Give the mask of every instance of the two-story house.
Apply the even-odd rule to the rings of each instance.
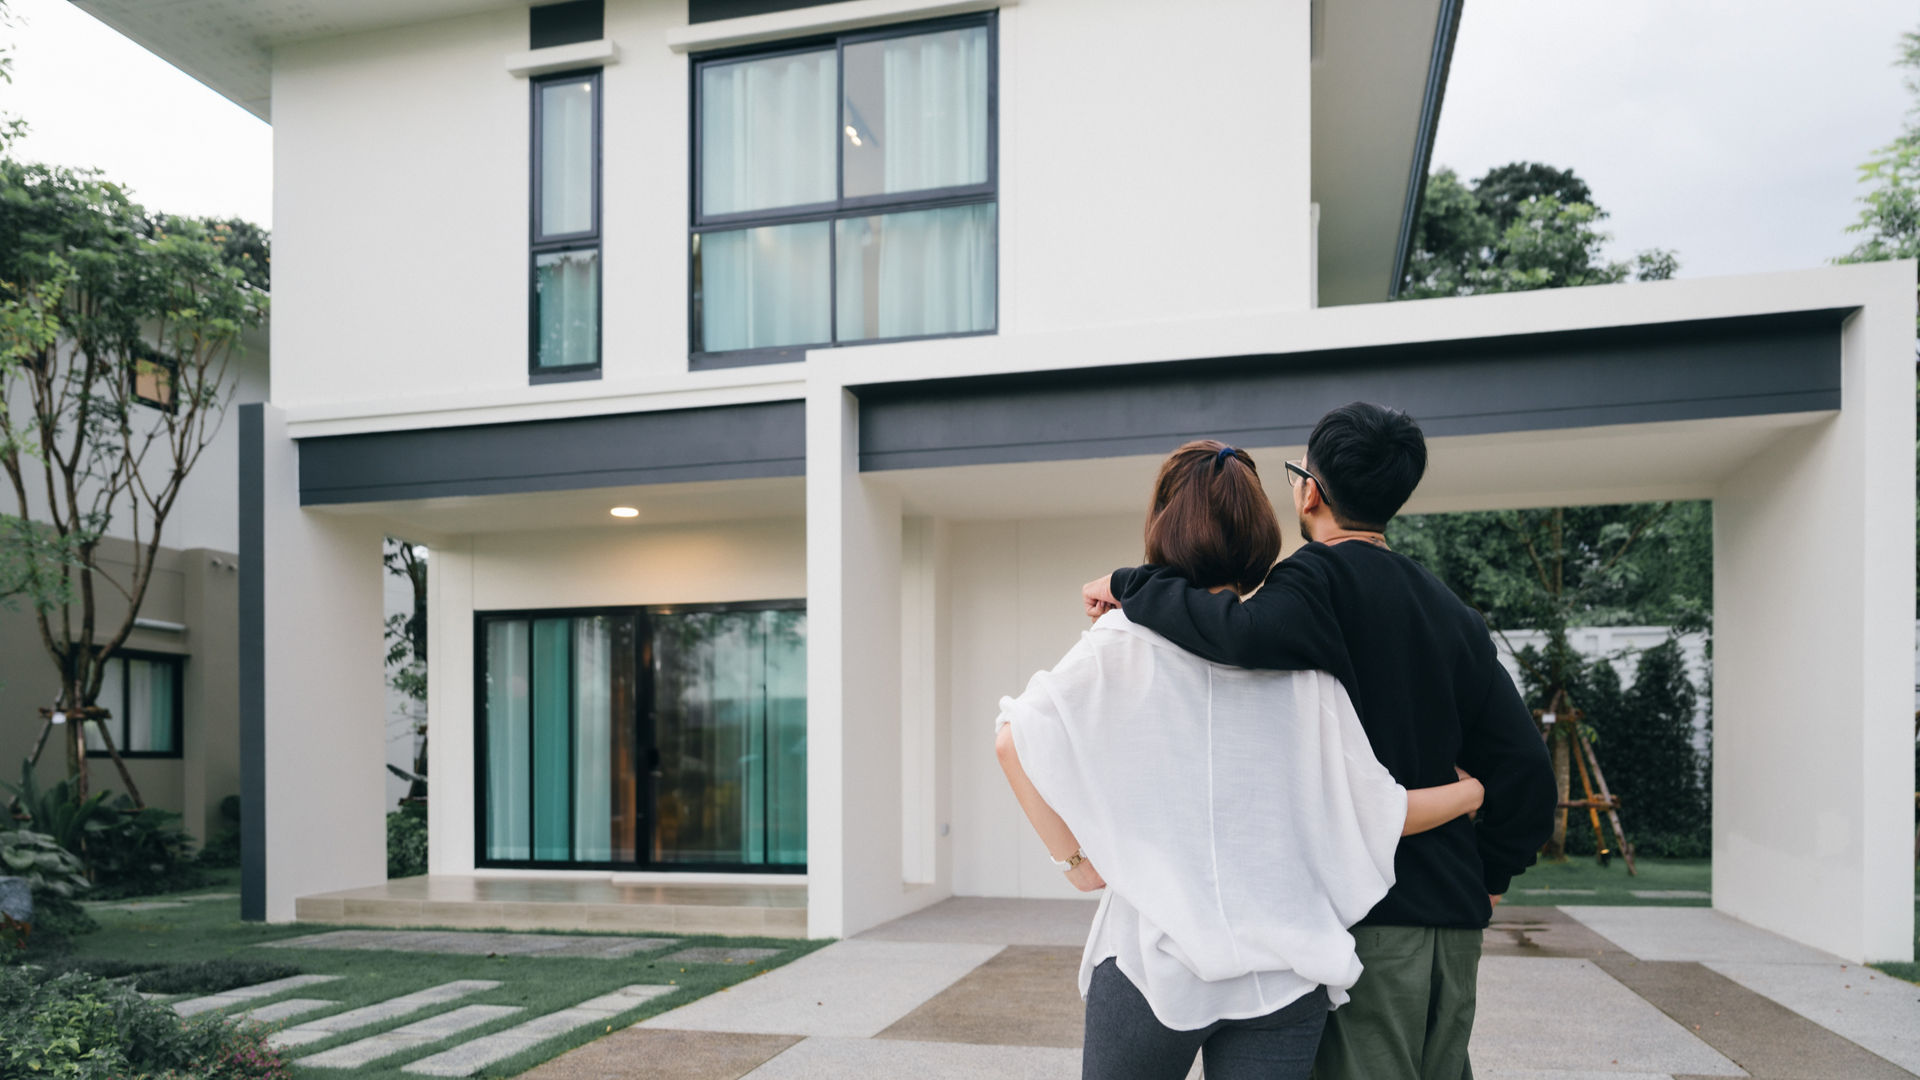
[[[1904,958],[1912,949],[1906,699],[1912,627],[1912,264],[1389,304],[1401,276],[1458,27],[1459,0],[583,0],[536,6],[499,0],[79,1],[275,126],[275,292],[271,400],[242,417],[243,759],[249,823],[245,907],[252,918],[851,934],[950,896],[1069,896],[1005,791],[989,748],[997,700],[1068,649],[1082,624],[1077,585],[1140,556],[1140,520],[1157,460],[1184,439],[1212,435],[1249,448],[1272,475],[1328,406],[1367,398],[1409,409],[1431,437],[1433,464],[1414,511],[1708,497],[1716,502],[1715,905],[1752,922],[1854,958]],[[382,883],[381,536],[427,544],[432,553],[430,877]]]

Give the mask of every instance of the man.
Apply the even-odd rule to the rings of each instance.
[[[1464,818],[1402,841],[1396,853],[1396,885],[1353,931],[1365,970],[1348,1003],[1330,1016],[1314,1070],[1319,1080],[1471,1080],[1467,1058],[1482,932],[1512,877],[1525,869],[1549,833],[1558,793],[1546,751],[1529,712],[1498,662],[1484,621],[1416,562],[1389,550],[1383,531],[1425,474],[1424,434],[1404,412],[1356,402],[1325,414],[1311,434],[1305,460],[1285,465],[1306,546],[1274,567],[1261,589],[1246,600],[1198,589],[1161,566],[1121,569],[1084,587],[1089,615],[1120,605],[1131,620],[1210,660],[1250,668],[1326,670],[1345,684],[1380,762],[1408,789],[1449,782],[1457,764],[1485,784],[1485,800],[1476,822]]]

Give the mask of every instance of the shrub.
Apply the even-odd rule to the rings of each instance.
[[[51,838],[58,846],[80,858],[99,898],[119,898],[192,888],[205,883],[207,877],[192,864],[191,840],[179,826],[179,814],[155,808],[135,808],[129,798],[102,790],[82,800],[67,779],[41,789],[30,765],[23,761],[20,784],[6,784],[35,831]]]
[[[135,974],[132,982],[138,990],[149,993],[170,994],[190,993],[201,994],[217,993],[239,987],[291,977],[300,973],[300,969],[292,964],[230,960],[208,960],[167,965]]]
[[[0,831],[0,873],[25,879],[30,885],[35,910],[32,923],[34,944],[42,946],[56,944],[66,937],[96,930],[98,925],[73,898],[89,887],[78,858],[44,834],[24,829]],[[22,937],[11,952],[16,953],[25,950],[27,939]]]
[[[421,875],[427,873],[427,824],[420,815],[403,810],[389,813],[387,817],[387,842],[388,878],[397,878]]]
[[[41,1076],[66,1080],[101,1080],[131,1076],[193,1077],[199,1080],[285,1080],[290,1072],[278,1053],[265,1045],[265,1030],[255,1025],[231,1025],[218,1016],[183,1021],[170,1008],[142,999],[131,987],[80,972],[51,975],[30,966],[0,970],[0,1076]]]

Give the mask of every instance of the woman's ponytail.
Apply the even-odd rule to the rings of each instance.
[[[1200,440],[1184,444],[1165,460],[1156,480],[1145,531],[1146,561],[1176,568],[1194,584],[1206,587],[1229,585],[1244,594],[1258,588],[1279,556],[1281,545],[1279,524],[1250,454],[1215,440]]]

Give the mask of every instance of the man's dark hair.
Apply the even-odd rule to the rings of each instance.
[[[1404,412],[1365,402],[1356,402],[1330,410],[1319,420],[1309,439],[1307,455],[1310,469],[1321,482],[1321,497],[1328,503],[1336,522],[1347,529],[1382,530],[1409,498],[1423,477],[1427,456],[1424,436],[1418,425]]]

